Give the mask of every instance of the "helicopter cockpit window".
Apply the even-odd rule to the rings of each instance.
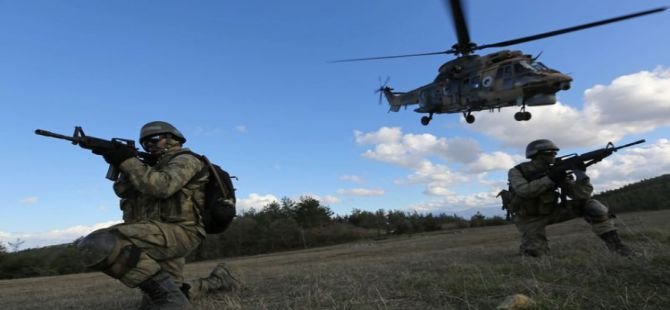
[[[517,73],[530,72],[534,72],[539,71],[530,65],[525,61],[518,61],[520,62],[515,63],[515,72]]]
[[[530,65],[534,68],[539,71],[547,71],[550,69],[543,64],[544,63],[533,61]]]

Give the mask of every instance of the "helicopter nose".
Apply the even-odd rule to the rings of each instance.
[[[553,84],[556,89],[562,90],[566,90],[570,89],[571,86],[570,83],[572,80],[569,76],[561,75],[562,76],[558,76],[558,78]]]
[[[557,84],[558,88],[565,91],[565,90],[569,90],[570,88],[570,82],[561,82]]]

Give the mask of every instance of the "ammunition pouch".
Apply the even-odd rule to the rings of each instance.
[[[551,214],[558,206],[559,193],[554,191],[543,193],[543,194],[536,198],[526,199],[517,196],[514,198],[518,201],[513,201],[513,204],[518,204],[519,214],[523,216],[542,216]]]

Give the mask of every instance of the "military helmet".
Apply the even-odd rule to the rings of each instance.
[[[530,142],[527,146],[526,151],[526,158],[531,158],[541,152],[546,151],[554,151],[558,152],[560,150],[551,140],[545,139],[541,139]]]
[[[162,121],[154,121],[146,124],[141,128],[140,135],[140,143],[146,138],[154,136],[160,134],[164,134],[168,133],[170,134],[182,143],[186,143],[186,139],[180,131],[175,127],[169,123]]]

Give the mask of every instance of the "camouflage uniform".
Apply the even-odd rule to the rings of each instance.
[[[144,251],[135,269],[131,269],[119,279],[130,287],[134,287],[159,270],[167,271],[176,279],[177,283],[183,282],[184,257],[197,247],[206,236],[197,206],[204,204],[204,186],[207,181],[208,173],[199,159],[189,154],[175,154],[189,150],[178,145],[171,145],[166,152],[162,154],[154,166],[148,166],[134,157],[125,161],[119,166],[125,175],[114,184],[115,193],[121,198],[120,205],[125,223],[108,228]]]
[[[144,162],[139,160],[135,150],[123,147],[108,149],[94,153],[102,156],[109,164],[119,168],[122,173],[114,185],[114,191],[121,198],[120,205],[123,212],[124,223],[95,231],[76,243],[84,264],[94,270],[100,270],[131,288],[138,287],[144,292],[145,300],[142,309],[189,309],[190,303],[186,295],[180,288],[183,281],[183,269],[186,256],[200,244],[206,235],[199,209],[205,202],[205,188],[209,175],[209,170],[203,162],[181,146],[187,140],[175,127],[165,122],[157,121],[145,124],[140,131],[140,144],[149,152]],[[150,157],[156,160],[149,162]]]
[[[559,206],[559,194],[557,190],[558,185],[547,176],[532,180],[528,180],[525,176],[532,176],[548,169],[546,165],[532,160],[509,170],[508,177],[511,187],[515,193],[511,206],[515,213],[514,222],[517,228],[522,234],[520,250],[521,254],[535,256],[546,254],[549,250],[548,242],[545,229],[547,225],[563,222],[582,216],[587,222],[591,224],[592,230],[596,235],[600,236],[616,230],[612,220],[609,216],[607,207],[600,202],[590,198],[593,188],[588,177],[576,180],[568,179],[563,185],[563,189],[571,199],[566,202],[565,207]]]

